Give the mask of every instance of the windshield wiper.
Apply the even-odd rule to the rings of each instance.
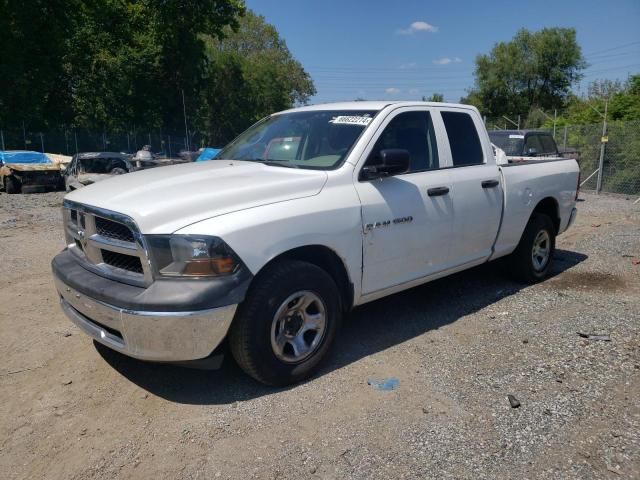
[[[254,159],[251,161],[254,161],[262,163],[269,166],[276,166],[288,168],[300,168],[298,165],[291,163],[287,160],[265,159]]]

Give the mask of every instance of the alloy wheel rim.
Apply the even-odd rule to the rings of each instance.
[[[540,271],[545,268],[549,260],[551,248],[550,237],[546,230],[539,231],[534,240],[532,250],[532,262],[536,271]]]
[[[286,298],[277,309],[272,322],[271,333],[271,344],[273,352],[278,359],[286,363],[300,363],[315,353],[319,347],[326,330],[326,307],[318,295],[310,291],[299,291]]]

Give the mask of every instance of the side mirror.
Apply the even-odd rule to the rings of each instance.
[[[378,162],[374,164],[363,167],[361,174],[361,178],[367,180],[400,174],[407,172],[410,166],[410,155],[408,150],[400,149],[382,149],[377,156]]]
[[[537,149],[533,147],[531,147],[527,149],[527,156],[534,157],[538,154]]]

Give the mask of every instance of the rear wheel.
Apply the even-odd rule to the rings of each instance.
[[[526,283],[535,283],[542,280],[547,277],[549,272],[555,250],[555,228],[551,219],[545,214],[534,213],[528,223],[520,241],[516,249],[511,255],[511,272],[516,280]]]
[[[242,369],[256,380],[269,385],[286,385],[303,380],[314,372],[331,347],[340,323],[342,313],[338,288],[330,275],[315,265],[300,261],[286,260],[269,267],[256,278],[244,302],[240,305],[230,331],[229,338],[232,354]]]
[[[126,170],[120,167],[115,167],[109,172],[112,174],[117,175],[126,174],[127,172]]]
[[[5,177],[5,189],[6,193],[11,194],[16,194],[21,193],[21,185],[20,181],[16,178],[12,176],[7,176],[9,177]]]

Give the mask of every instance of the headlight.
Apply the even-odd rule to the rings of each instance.
[[[155,272],[160,276],[183,277],[211,277],[229,275],[237,271],[240,265],[240,261],[230,247],[217,237],[203,236],[171,235],[166,236],[158,235],[146,236],[151,252],[152,262]]]

